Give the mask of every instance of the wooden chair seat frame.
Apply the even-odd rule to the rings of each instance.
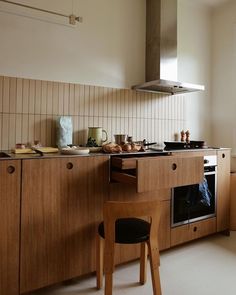
[[[104,248],[104,240],[98,233],[96,238],[97,244],[97,287],[98,289],[102,288],[103,280],[103,270],[105,274],[105,295],[112,295],[114,264],[115,228],[115,223],[117,219],[135,217],[150,217],[150,232],[149,239],[145,242],[140,243],[140,283],[143,284],[146,282],[147,272],[147,256],[149,251],[150,264],[152,280],[153,292],[154,295],[161,295],[161,289],[159,271],[160,263],[158,241],[158,232],[161,212],[160,207],[160,201],[154,200],[150,201],[126,202],[109,201],[104,204],[103,212],[104,216],[105,244]],[[105,262],[103,261],[105,256]]]

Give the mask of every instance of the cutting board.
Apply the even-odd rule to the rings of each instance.
[[[36,153],[35,151],[29,148],[21,149],[19,149],[15,148],[17,149],[12,149],[12,152],[16,154],[27,154]],[[57,153],[59,151],[58,148],[48,147],[41,147],[36,149],[44,153]]]

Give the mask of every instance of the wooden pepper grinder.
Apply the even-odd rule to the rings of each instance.
[[[184,142],[185,140],[185,131],[183,129],[180,133],[181,137],[181,142]]]
[[[190,141],[190,133],[188,129],[185,133],[186,137],[186,143],[188,143],[189,145]]]

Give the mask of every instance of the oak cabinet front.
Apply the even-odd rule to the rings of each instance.
[[[216,214],[217,218],[217,230],[218,232],[222,231],[229,230],[230,224],[230,150],[225,150],[221,151],[218,151],[217,156],[218,173],[217,180],[217,210]]]
[[[21,241],[20,293],[22,293],[55,283],[76,277],[80,275],[95,271],[95,236],[97,225],[102,219],[102,209],[108,190],[108,165],[109,159],[106,155],[97,157],[79,157],[47,159],[31,159],[23,161],[22,180],[22,206]]]
[[[21,162],[16,160],[0,160],[0,215],[1,219],[0,224],[0,295],[19,295],[19,240],[20,234],[19,230],[20,226],[20,186],[21,166]]]

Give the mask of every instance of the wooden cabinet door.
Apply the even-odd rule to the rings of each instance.
[[[217,230],[218,232],[222,231],[227,230],[229,229],[230,217],[230,150],[224,150],[222,151],[218,151],[217,162],[218,167],[217,176],[217,214],[216,213],[217,219]]]
[[[11,160],[2,160],[0,163],[0,213],[1,220],[0,225],[0,295],[15,295],[19,294],[19,238],[20,216],[20,188],[21,166],[21,161]]]
[[[21,270],[20,291],[22,293],[84,274],[89,273],[95,270],[95,234],[97,229],[97,225],[102,219],[102,207],[108,191],[108,164],[109,158],[106,156],[98,157],[78,157],[51,159],[36,159],[23,161],[22,206],[21,239]]]
[[[137,161],[137,192],[143,192],[152,191],[160,189],[168,188],[198,183],[203,180],[204,168],[204,162],[202,156],[191,157],[182,158],[170,156],[162,157],[151,158],[151,157],[139,159]]]

